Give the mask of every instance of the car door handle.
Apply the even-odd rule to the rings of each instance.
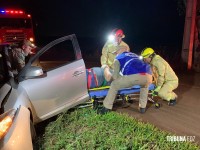
[[[84,73],[84,71],[76,71],[73,73],[73,77],[79,76],[80,75]]]

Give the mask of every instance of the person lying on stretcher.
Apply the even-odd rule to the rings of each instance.
[[[139,112],[141,113],[145,113],[146,109],[148,93],[148,87],[152,82],[152,73],[150,65],[144,62],[139,56],[134,53],[130,52],[124,52],[118,55],[117,55],[114,61],[114,66],[111,85],[107,95],[104,100],[103,103],[103,108],[97,110],[98,115],[99,114],[103,114],[107,113],[112,110],[114,101],[116,97],[118,90],[122,89],[123,88],[129,88],[135,85],[140,85],[141,87],[140,91],[139,106]]]
[[[99,67],[91,67],[93,68],[86,69],[87,79],[87,87],[88,89],[92,89],[102,87],[109,86],[111,82],[110,82],[105,79],[104,72],[103,68]]]

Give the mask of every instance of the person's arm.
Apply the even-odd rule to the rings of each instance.
[[[120,76],[119,71],[120,73],[120,64],[118,60],[116,58],[114,61],[114,67],[113,78],[114,80],[118,78]]]
[[[157,62],[155,67],[156,67],[158,75],[157,86],[161,86],[160,87],[163,85],[165,78],[164,80],[165,73],[165,69],[166,69],[164,64],[161,62]]]
[[[128,44],[123,41],[122,42],[121,46],[126,47],[123,49],[127,52],[130,52],[130,48]]]
[[[123,46],[125,45],[121,46],[117,46],[116,51],[116,55],[119,54],[123,53],[124,52],[128,52],[127,46]]]
[[[130,52],[130,48],[127,44],[127,52]]]
[[[22,53],[16,53],[16,58],[15,56],[16,61],[14,62],[17,62],[17,70],[20,71],[25,65],[25,55],[24,57]]]
[[[107,53],[107,48],[106,44],[105,44],[102,50],[101,61],[101,65],[104,70],[106,66],[107,67],[108,67],[107,62],[108,57],[107,59],[108,55],[107,57],[108,54]]]

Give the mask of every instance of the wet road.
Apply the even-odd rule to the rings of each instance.
[[[160,129],[174,133],[179,136],[191,136],[195,138],[194,141],[200,144],[200,73],[181,73],[177,76],[179,76],[180,83],[178,88],[174,91],[178,94],[177,105],[175,106],[168,106],[166,101],[160,100],[162,99],[155,99],[163,105],[159,109],[155,109],[153,105],[149,102],[148,103],[148,109],[145,114],[142,114],[138,113],[137,106],[138,108],[138,102],[134,102],[130,107],[126,108],[120,108],[116,107],[116,111],[118,112],[127,113],[131,116],[137,118],[142,121],[144,122],[148,122],[154,125]]]

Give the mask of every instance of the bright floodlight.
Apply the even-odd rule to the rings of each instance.
[[[108,36],[108,40],[110,41],[114,41],[115,37],[115,36],[111,34],[111,35]]]

